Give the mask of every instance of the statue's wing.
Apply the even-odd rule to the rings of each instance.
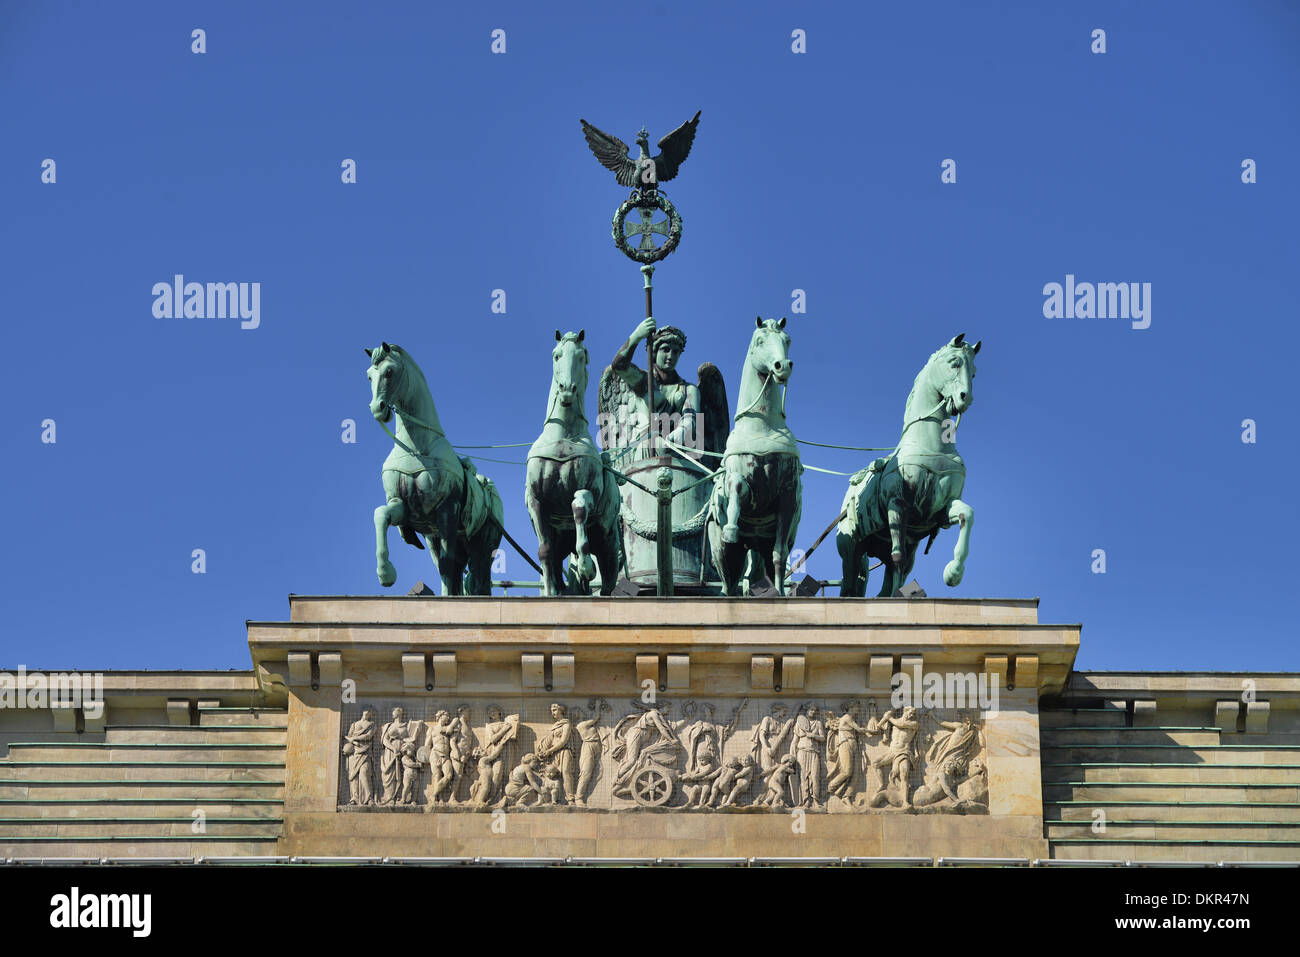
[[[626,382],[610,366],[606,366],[601,376],[598,389],[598,409],[600,414],[597,431],[600,447],[607,452],[619,444],[617,440],[622,427],[627,420],[628,408],[635,400]]]
[[[698,127],[700,110],[693,118],[659,140],[658,145],[662,151],[654,158],[655,176],[658,181],[667,181],[675,177],[680,166],[688,156]]]
[[[637,162],[630,158],[628,145],[620,139],[593,126],[584,119],[580,121],[588,145],[601,164],[615,173],[618,184],[632,188],[637,182]]]
[[[730,428],[731,419],[725,385],[721,373],[713,363],[700,364],[697,374],[704,424],[705,461],[715,468],[720,464],[721,454],[725,447]]]

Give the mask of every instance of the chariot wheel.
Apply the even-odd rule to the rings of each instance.
[[[634,774],[630,784],[630,792],[633,799],[638,805],[645,807],[658,807],[664,805],[672,795],[674,784],[672,776],[666,771],[654,766],[647,766]]]

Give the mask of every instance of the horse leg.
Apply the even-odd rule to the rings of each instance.
[[[558,596],[561,592],[551,558],[553,549],[552,532],[543,512],[543,507],[537,491],[541,480],[540,471],[534,475],[532,462],[541,460],[529,460],[529,479],[526,487],[525,502],[538,542],[537,558],[542,570],[542,594],[548,596]]]
[[[376,537],[377,575],[382,586],[390,587],[396,582],[396,571],[389,559],[389,551],[387,537],[387,530],[390,525],[400,525],[405,521],[406,510],[398,491],[398,473],[385,471],[382,476],[386,499],[386,504],[375,509],[374,518]]]
[[[427,538],[432,549],[441,580],[443,596],[459,596],[463,590],[463,561],[458,560],[458,547],[460,516],[460,504],[451,500],[450,494],[434,513],[438,531],[436,543],[431,536]]]
[[[973,526],[973,510],[968,504],[956,498],[949,507],[949,522],[959,522],[960,526],[957,543],[954,548],[954,557],[945,567],[943,576],[945,583],[951,587],[959,584],[964,574],[964,564],[969,552],[969,542],[971,530]]]
[[[571,507],[574,521],[575,533],[574,556],[570,564],[570,575],[580,586],[588,586],[581,593],[590,593],[589,584],[595,577],[595,569],[590,550],[587,528],[588,517],[594,510],[594,497],[588,489],[580,489],[575,492]]]
[[[722,542],[726,544],[737,544],[740,540],[738,524],[741,512],[741,504],[743,500],[749,493],[749,487],[741,473],[729,471],[725,476],[726,522],[721,531]]]
[[[864,555],[862,543],[854,540],[853,535],[837,532],[836,545],[842,560],[842,579],[840,597],[864,597],[867,580],[866,564],[863,560]]]
[[[775,532],[772,551],[773,581],[779,595],[785,596],[786,591],[785,581],[788,555],[791,547],[792,530],[798,505],[794,486],[787,486],[777,498],[776,507]]]
[[[492,524],[487,522],[470,547],[468,561],[469,575],[467,593],[473,595],[491,595],[491,569],[493,549],[491,539]]]

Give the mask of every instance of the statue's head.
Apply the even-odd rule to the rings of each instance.
[[[553,718],[558,719],[565,717],[567,710],[562,704],[556,703],[552,703],[550,707],[550,712]]]
[[[392,712],[392,719],[399,722],[405,720],[405,713],[404,709],[400,707],[395,707]]]
[[[489,721],[497,722],[503,719],[504,715],[503,709],[499,706],[494,704],[489,706],[486,711]]]
[[[756,318],[756,328],[751,339],[749,363],[760,375],[771,376],[779,385],[788,382],[794,363],[789,359],[790,336],[785,332],[786,318],[764,320],[761,316]]]
[[[779,702],[773,704],[771,707],[770,712],[773,718],[780,720],[784,719],[788,713],[788,707],[784,704]]]
[[[364,349],[371,363],[367,373],[372,391],[370,410],[376,420],[384,424],[391,419],[394,399],[398,396],[403,379],[403,366],[400,360],[401,348],[383,341],[378,349]]]
[[[903,709],[902,716],[904,720],[911,721],[915,720],[917,716],[917,709],[911,705]]]
[[[964,341],[964,334],[960,334],[932,355],[926,368],[931,370],[931,384],[944,402],[943,412],[949,416],[955,416],[965,412],[973,402],[973,380],[976,372],[974,358],[983,343],[978,340],[973,346]]]
[[[362,720],[373,721],[375,716],[374,708],[365,708],[362,713]]]
[[[664,326],[656,329],[653,340],[656,365],[668,371],[674,371],[677,363],[686,345],[686,336],[681,330],[673,326]]]
[[[815,704],[811,703],[807,706],[806,713],[810,719],[814,719],[818,718],[819,710]]]

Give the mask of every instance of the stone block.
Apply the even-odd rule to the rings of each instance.
[[[401,659],[404,691],[413,692],[423,692],[426,688],[425,657],[422,653],[403,653]]]
[[[1015,685],[1019,688],[1025,690],[1038,689],[1038,657],[1034,655],[1016,655],[1015,660]]]
[[[666,687],[671,690],[687,690],[690,686],[690,660],[689,655],[679,654],[668,654],[666,664]]]
[[[1262,734],[1267,732],[1270,709],[1269,701],[1255,701],[1246,703],[1246,734]]]
[[[781,681],[783,690],[799,690],[804,687],[805,677],[805,657],[801,655],[784,655],[782,659]]]
[[[434,676],[433,683],[436,689],[445,689],[457,687],[457,662],[455,653],[433,653],[431,657]]]
[[[873,655],[869,657],[868,674],[868,687],[870,691],[879,693],[890,688],[893,671],[893,657],[886,655]]]
[[[654,687],[658,688],[658,655],[640,654],[636,656],[636,675],[638,690],[644,686],[648,679]]]
[[[774,673],[775,657],[770,655],[751,655],[751,689],[758,691],[771,691],[774,685]]]
[[[573,690],[575,682],[575,659],[572,653],[558,653],[552,655],[552,687],[557,692]]]
[[[191,724],[190,707],[190,701],[182,699],[169,699],[166,704],[167,715],[170,724],[176,726]]]
[[[1133,718],[1134,726],[1153,726],[1157,724],[1157,702],[1152,699],[1134,701]]]
[[[522,670],[521,679],[522,687],[526,689],[545,689],[545,658],[544,654],[524,653],[521,657],[521,666]]]
[[[1221,732],[1226,734],[1235,733],[1237,729],[1237,723],[1240,710],[1240,704],[1236,699],[1215,701],[1215,707],[1214,722]]]
[[[77,709],[72,706],[55,706],[51,708],[55,731],[65,733],[76,733],[76,723]]]
[[[311,683],[311,656],[309,652],[289,652],[287,656],[289,671],[289,685],[295,687],[309,687]]]
[[[342,682],[342,660],[340,652],[320,652],[317,659],[318,663],[319,684],[323,687],[339,687]]]

